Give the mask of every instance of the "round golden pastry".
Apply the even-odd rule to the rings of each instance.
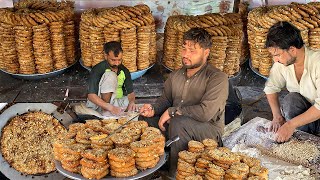
[[[246,177],[246,173],[235,169],[229,169],[225,171],[227,177],[227,175],[233,178],[242,179],[245,175]]]
[[[79,166],[72,168],[69,167],[62,164],[62,168],[70,172],[78,173],[81,172],[81,167]]]
[[[88,149],[84,151],[81,154],[82,157],[92,160],[99,162],[103,162],[106,161],[107,153],[108,152],[102,149]]]
[[[122,168],[129,167],[135,164],[135,160],[136,159],[132,158],[126,161],[119,161],[109,160],[109,164],[114,167],[118,168]]]
[[[72,161],[68,161],[64,159],[61,160],[61,164],[62,164],[66,167],[70,168],[74,168],[80,165],[80,161],[78,160]]]
[[[213,139],[205,139],[201,142],[203,143],[205,147],[217,147],[218,145],[217,141],[216,141]],[[215,38],[217,38],[216,36]]]
[[[178,161],[177,167],[177,171],[182,171],[186,172],[195,173],[195,167],[192,165],[186,162],[182,161]]]
[[[116,148],[108,152],[108,156],[110,160],[111,159],[115,161],[123,162],[128,161],[133,158],[135,154],[133,150],[124,148]]]
[[[103,177],[109,173],[108,167],[110,166],[108,165],[106,165],[100,168],[90,168],[83,166],[81,168],[81,173],[84,177],[89,178],[96,178],[98,179],[99,177]]]
[[[202,180],[203,178],[199,175],[191,175],[193,176],[186,177],[185,180]]]
[[[220,180],[224,179],[224,176],[218,176],[209,172],[208,172],[206,173],[205,174],[205,178],[209,180],[215,180],[219,179]]]
[[[202,168],[195,166],[195,169],[197,173],[206,173],[207,171],[207,169],[206,168]]]
[[[243,163],[247,164],[250,168],[254,166],[259,166],[261,164],[259,159],[253,157],[245,156],[245,158],[244,156],[242,160],[243,162]]]
[[[119,167],[111,166],[110,169],[115,172],[124,173],[125,172],[129,172],[135,169],[137,167],[134,165],[132,165],[128,167]]]
[[[83,158],[80,160],[80,164],[83,166],[90,168],[99,168],[103,167],[107,164],[107,160],[100,162],[99,162],[85,158]]]
[[[223,176],[225,173],[224,169],[214,164],[209,164],[209,166],[208,171],[213,174],[219,176]]]
[[[132,176],[138,173],[138,171],[135,167],[134,169],[128,172],[124,172],[122,173],[111,170],[110,173],[111,171],[111,176],[122,178],[120,177],[127,177]]]
[[[80,155],[82,151],[83,152],[86,148],[87,150],[88,146],[83,144],[75,143],[77,144],[65,145],[61,148],[61,150],[62,152],[75,155]]]
[[[260,176],[267,176],[268,174],[268,169],[264,167],[259,165],[256,165],[250,168],[250,173],[251,175]]]

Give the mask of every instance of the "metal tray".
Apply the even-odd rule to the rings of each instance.
[[[10,107],[3,112],[0,116],[0,134],[2,134],[2,129],[12,117],[31,111],[41,111],[46,113],[51,114],[56,118],[66,127],[68,127],[70,123],[71,125],[72,119],[67,113],[61,114],[60,115],[57,111],[56,113],[57,106],[54,105],[50,103],[19,103]],[[0,153],[0,171],[8,178],[12,180],[63,180],[65,177],[55,171],[51,173],[47,174],[40,175],[34,176],[36,175],[26,175],[19,172],[10,166],[7,162],[3,157],[1,151]]]
[[[40,74],[16,74],[8,72],[2,69],[0,69],[3,72],[10,75],[15,78],[19,79],[30,80],[36,80],[43,79],[47,78],[54,77],[65,72],[68,68],[72,67],[77,61],[76,60],[73,64],[65,68],[53,71],[48,73]]]
[[[249,59],[249,66],[252,71],[259,76],[265,79],[268,79],[268,77],[261,74],[257,69],[252,66],[251,59]]]
[[[147,71],[148,70],[154,66],[154,64],[153,64],[148,67],[148,68],[134,72],[129,73],[131,74],[131,79],[134,80],[144,75]],[[81,60],[79,60],[82,67],[89,71],[90,72],[92,68],[90,67],[85,66],[83,63],[82,58],[79,59]]]
[[[157,170],[163,165],[164,165],[167,160],[168,156],[169,155],[165,153],[165,154],[161,156],[159,161],[157,165],[154,167],[143,171],[139,171],[139,173],[133,176],[128,177],[124,178],[117,178],[110,176],[105,176],[107,177],[100,179],[103,180],[132,180],[139,179],[151,174]],[[61,164],[59,161],[55,161],[56,167],[59,172],[65,176],[71,179],[78,180],[84,180],[87,178],[85,178],[80,174],[73,173],[66,170],[62,168]]]

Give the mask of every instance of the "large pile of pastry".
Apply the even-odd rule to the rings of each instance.
[[[262,75],[268,76],[271,67],[273,63],[272,58],[269,53],[265,46],[266,38],[268,30],[272,25],[280,21],[287,21],[291,23],[300,30],[302,38],[306,46],[308,46],[313,49],[320,49],[320,27],[319,29],[320,21],[320,16],[319,12],[320,8],[320,2],[311,2],[313,3],[304,4],[292,3],[288,5],[276,6],[272,6],[262,7],[256,8],[251,11],[248,16],[248,39],[250,46],[251,61],[254,68],[257,68]]]
[[[201,142],[195,141],[189,141],[188,146],[188,150],[180,151],[178,155],[179,157],[177,167],[177,173],[176,178],[177,180],[194,179],[200,179],[198,180],[206,179],[210,180],[217,179],[261,179],[268,180],[268,169],[260,165],[260,160],[252,157],[247,156],[243,154],[231,152],[228,148],[222,147],[217,147],[218,145],[216,141],[212,139],[206,139]]]
[[[183,34],[191,28],[197,27],[201,27],[206,29],[212,36],[212,43],[213,43],[208,60],[214,66],[231,76],[239,71],[239,67],[241,55],[244,48],[242,43],[243,37],[243,26],[240,14],[234,13],[224,14],[226,15],[214,14],[208,14],[196,16],[185,16],[187,15],[170,16],[166,22],[164,38],[164,54],[163,61],[164,65],[171,69],[177,69],[182,67],[182,63],[181,50],[183,42]]]
[[[14,8],[4,8],[0,9],[0,68],[10,73],[29,74],[42,74],[65,68],[74,63],[75,57],[74,18],[73,3],[69,2],[59,2],[39,0],[26,0],[18,2],[14,6]]]
[[[56,169],[55,167],[52,144],[52,140],[57,136],[62,133],[66,132],[66,129],[61,125],[59,121],[52,116],[48,114],[41,112],[30,112],[25,114],[16,116],[12,118],[2,130],[1,141],[1,153],[4,158],[13,168],[22,173],[35,175],[38,174],[50,173]]]
[[[122,6],[110,8],[90,9],[81,14],[80,31],[81,52],[83,64],[88,67],[91,67],[104,60],[104,54],[103,47],[104,43],[112,41],[121,41],[123,49],[123,63],[129,70],[131,72],[147,68],[156,61],[156,37],[155,22],[148,6],[143,4],[139,5],[133,6]]]
[[[116,120],[89,120],[84,124],[79,123],[71,124],[67,133],[56,139],[53,143],[53,147],[55,159],[61,161],[62,167],[68,171],[82,174],[85,178],[92,179],[100,179],[109,174],[115,177],[127,177],[132,176],[138,173],[138,170],[143,170],[155,167],[160,160],[160,156],[164,154],[164,149],[165,139],[158,128],[149,127],[146,121],[136,121],[130,122],[117,133],[110,136],[108,136],[122,125],[127,122],[127,118]]]

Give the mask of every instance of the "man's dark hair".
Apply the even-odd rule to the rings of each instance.
[[[205,29],[201,28],[191,28],[191,29],[184,33],[183,40],[184,44],[186,40],[189,40],[199,44],[201,48],[207,49],[208,48],[210,49],[212,45],[211,36]]]
[[[266,48],[273,47],[282,49],[287,50],[292,46],[298,49],[302,48],[304,44],[300,32],[301,31],[288,22],[284,21],[280,21],[272,26],[269,30],[267,36],[266,45],[265,43]]]
[[[116,41],[111,41],[104,44],[104,51],[107,55],[111,50],[114,53],[115,57],[118,57],[119,53],[122,52],[123,52],[123,50],[121,46],[121,43]]]

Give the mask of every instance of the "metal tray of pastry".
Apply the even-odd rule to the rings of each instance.
[[[57,108],[58,107],[50,103],[18,103],[11,106],[4,111],[0,116],[0,134],[2,134],[2,130],[9,120],[15,116],[23,114],[30,111],[40,111],[44,112],[48,114],[51,114],[56,118],[66,127],[68,127],[70,123],[71,125],[72,119],[67,113],[61,114],[56,111]],[[36,175],[26,175],[19,172],[10,166],[7,162],[3,157],[1,151],[0,154],[0,171],[8,178],[12,180],[61,180],[65,179],[65,177],[56,171],[52,172],[48,174]]]
[[[29,80],[36,80],[49,78],[54,77],[63,73],[68,69],[74,65],[77,61],[75,61],[75,62],[67,67],[66,67],[62,69],[57,70],[50,72],[42,74],[17,74],[8,72],[2,69],[0,69],[0,71],[1,71],[12,76],[13,77],[18,79]]]
[[[163,165],[164,165],[167,160],[168,156],[169,155],[165,153],[164,155],[160,156],[160,159],[156,166],[152,168],[143,171],[139,171],[136,175],[124,178],[119,178],[113,177],[109,175],[101,179],[102,180],[134,180],[142,178],[147,176],[151,174],[157,170]],[[80,174],[73,173],[66,170],[62,168],[61,164],[59,161],[55,161],[55,164],[58,171],[62,174],[68,178],[76,180],[84,180],[87,178],[85,178]]]
[[[249,66],[252,71],[259,76],[265,79],[268,79],[268,77],[264,75],[261,74],[258,70],[259,69],[254,68],[252,65],[251,59],[249,59]]]
[[[148,68],[134,72],[129,73],[131,74],[131,79],[134,80],[144,75],[147,71],[148,70],[154,66],[154,64],[153,64],[148,67]],[[92,68],[84,65],[82,60],[80,57],[80,60],[79,60],[82,67],[89,71],[90,72]]]

